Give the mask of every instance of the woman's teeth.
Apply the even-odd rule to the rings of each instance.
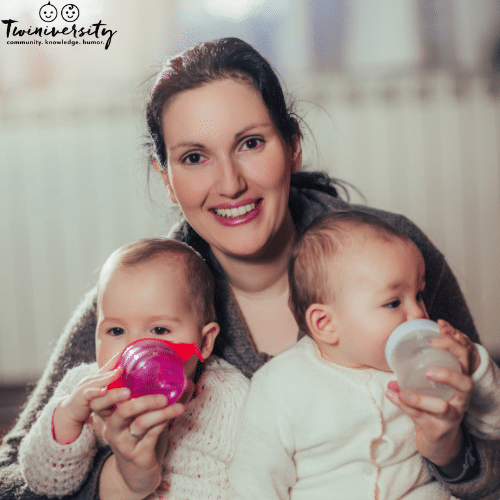
[[[240,206],[240,207],[228,209],[219,209],[217,208],[213,210],[217,215],[226,218],[236,218],[244,215],[256,208],[256,203],[251,203],[249,204]]]

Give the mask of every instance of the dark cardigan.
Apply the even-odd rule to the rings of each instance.
[[[95,289],[86,295],[68,323],[60,338],[44,372],[14,428],[4,439],[0,451],[0,498],[30,500],[43,498],[30,491],[21,475],[17,459],[19,443],[30,427],[41,407],[46,404],[56,386],[68,369],[83,362],[95,362]],[[267,354],[256,352],[245,323],[222,270],[205,243],[183,219],[169,235],[185,242],[199,251],[209,264],[216,278],[216,310],[221,332],[217,338],[214,353],[236,366],[249,377],[271,357]],[[431,319],[444,319],[477,342],[478,336],[465,301],[454,276],[442,255],[416,226],[403,216],[361,206],[354,207],[378,216],[395,226],[410,237],[422,251],[426,265],[426,286],[424,301]],[[301,231],[317,216],[329,210],[347,209],[351,206],[337,196],[335,183],[325,175],[314,173],[301,173],[293,175],[289,206],[297,231]],[[432,472],[454,495],[462,498],[479,500],[500,487],[500,443],[475,439],[478,458],[474,466],[471,462],[471,454],[466,458],[469,462],[457,482],[445,482],[437,469],[429,463]],[[84,499],[97,499],[99,474],[105,461],[111,453],[108,447],[98,451],[92,471],[79,491],[67,498]],[[468,477],[472,471],[474,476],[472,480]]]

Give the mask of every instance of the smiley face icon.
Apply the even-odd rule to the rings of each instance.
[[[40,8],[39,15],[42,20],[43,21],[47,22],[51,22],[55,20],[57,16],[57,10],[54,6],[50,4],[50,0],[48,3],[44,5]]]
[[[73,22],[77,20],[79,16],[79,10],[77,6],[73,4],[67,4],[62,8],[61,13],[61,15],[64,20],[68,22]]]

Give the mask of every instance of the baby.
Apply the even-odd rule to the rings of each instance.
[[[496,438],[500,437],[500,373],[483,348],[440,319],[441,335],[431,343],[449,351],[460,361],[462,373],[436,368],[428,370],[427,378],[451,385],[457,392],[449,401],[400,391],[384,355],[385,345],[392,330],[407,320],[428,317],[425,305],[425,265],[421,252],[410,239],[388,224],[363,212],[349,211],[329,214],[318,219],[293,246],[289,263],[290,305],[300,329],[307,333],[298,343],[269,362],[254,375],[238,432],[235,458],[230,471],[230,481],[242,499],[385,499],[449,499],[451,495],[432,479],[422,455],[453,477],[461,475],[452,465],[465,447],[461,426],[465,411],[470,429],[482,437]]]
[[[109,257],[99,274],[97,292],[96,363],[77,366],[68,372],[21,445],[20,460],[24,476],[33,492],[59,498],[78,490],[91,466],[96,447],[108,443],[113,451],[101,474],[100,493],[103,497],[113,494],[123,498],[197,499],[229,499],[228,464],[233,454],[236,417],[248,390],[248,381],[236,368],[211,354],[219,328],[215,320],[212,274],[200,256],[188,246],[178,241],[158,238],[140,240],[120,248]],[[131,342],[145,338],[159,338],[178,343],[195,343],[205,361],[202,365],[194,355],[186,362],[185,373],[191,381],[182,401],[169,406],[165,395],[149,395],[131,399],[129,388],[106,389],[122,372],[121,368],[113,369],[121,352]]]

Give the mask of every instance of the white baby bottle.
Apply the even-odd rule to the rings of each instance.
[[[434,347],[430,342],[430,338],[440,336],[440,326],[433,321],[426,319],[414,319],[401,324],[392,332],[386,344],[385,355],[389,366],[396,376],[399,385],[401,389],[422,394],[441,398],[447,400],[453,396],[455,389],[447,385],[430,380],[424,375],[428,367],[447,368],[459,372],[460,368],[458,360],[448,351]]]

